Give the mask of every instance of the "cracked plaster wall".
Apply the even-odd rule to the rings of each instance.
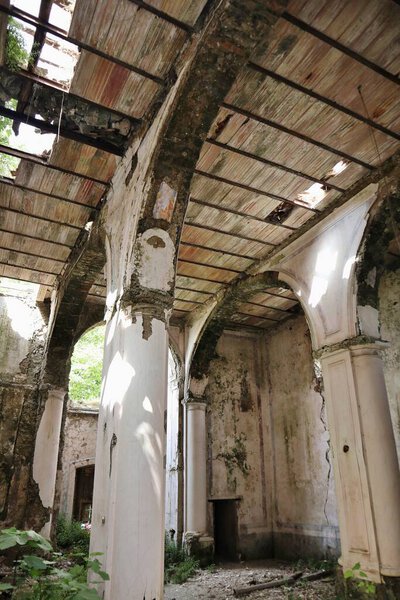
[[[393,271],[386,271],[381,278],[379,289],[379,306],[381,333],[382,339],[388,341],[390,345],[382,354],[384,365],[384,372],[390,407],[398,455],[400,462],[400,346],[400,269]]]
[[[217,349],[218,358],[211,362],[207,389],[209,445],[209,496],[215,499],[238,498],[238,515],[239,553],[246,558],[272,556],[288,558],[337,556],[339,550],[338,527],[333,478],[329,455],[329,437],[326,427],[325,407],[314,372],[309,331],[304,316],[297,316],[262,337],[251,333],[225,331],[218,342]],[[209,514],[211,528],[212,513],[211,508]]]
[[[337,555],[339,550],[339,537],[333,474],[329,449],[329,433],[326,426],[326,417],[324,401],[321,392],[321,382],[316,379],[313,365],[310,333],[305,319],[302,315],[287,321],[265,336],[265,373],[268,389],[269,419],[265,426],[269,428],[270,456],[269,467],[273,473],[273,501],[274,543],[276,555],[283,557],[315,556],[319,557]]]

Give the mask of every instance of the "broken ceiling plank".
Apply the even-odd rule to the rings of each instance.
[[[279,195],[246,185],[236,181],[230,180],[195,168],[194,172],[195,174],[236,187],[243,189],[250,192],[272,198],[281,202],[285,202],[294,206],[302,208],[310,211],[314,213],[319,213],[320,211],[305,204],[291,200]]]
[[[61,39],[66,42],[76,45],[80,48],[118,65],[143,77],[144,78],[149,79],[160,85],[164,85],[164,80],[138,67],[136,67],[125,62],[81,41],[67,35],[66,32],[55,26],[44,22],[36,18],[24,11],[17,9],[14,7],[8,8],[0,4],[0,11],[25,22],[41,30],[51,34]]]
[[[22,113],[9,109],[4,106],[0,106],[0,115],[18,122],[33,126],[39,129],[39,130],[58,135],[96,148],[118,156],[123,156],[124,152],[124,148],[118,147],[111,143],[96,139],[89,136],[62,126],[59,129],[57,125],[50,123]]]
[[[258,217],[248,213],[244,213],[240,211],[226,207],[222,205],[217,205],[201,200],[191,197],[190,202],[196,204],[232,214],[251,220],[259,222],[265,225],[269,223],[268,219],[268,215],[264,218]],[[277,222],[272,224],[292,231],[296,231],[298,229],[293,227],[285,225],[282,223]]]
[[[272,128],[283,132],[322,149],[336,155],[342,159],[351,162],[353,162],[369,170],[374,169],[374,166],[363,161],[338,149],[323,143],[303,134],[299,133],[276,122],[265,118],[254,113],[234,105],[227,103],[222,103],[221,107],[263,124]]]
[[[344,192],[344,189],[330,183],[324,179],[319,179],[300,171],[298,171],[287,166],[264,158],[264,157],[259,156],[227,144],[223,143],[211,138],[207,138],[206,142],[227,151],[235,153],[242,156],[262,163],[294,175],[322,185],[328,189],[332,189],[340,192]]]
[[[287,78],[261,66],[252,62],[247,63],[251,69],[302,93],[347,115],[390,137],[400,141],[400,134],[385,127],[367,117],[362,115],[343,105],[322,95]]]
[[[322,32],[287,12],[284,12],[281,17],[303,31],[308,33],[324,42],[350,57],[380,75],[400,86],[400,81],[399,77],[354,51],[350,48],[342,44],[338,41],[328,36]]]

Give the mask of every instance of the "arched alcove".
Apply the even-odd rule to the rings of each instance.
[[[265,273],[240,284],[234,294],[218,306],[208,321],[193,357],[190,388],[195,402],[200,389],[207,406],[207,494],[209,503],[208,518],[209,532],[214,534],[216,549],[223,557],[260,558],[270,557],[291,558],[315,557],[319,559],[338,556],[340,548],[332,463],[321,374],[314,363],[310,331],[305,315],[295,293],[273,273]]]

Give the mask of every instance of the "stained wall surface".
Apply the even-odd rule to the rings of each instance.
[[[314,373],[309,332],[304,316],[297,316],[261,337],[257,334],[227,331],[221,336],[217,348],[218,358],[211,362],[209,385],[207,389],[209,430],[209,495],[211,500],[237,499],[238,537],[238,555],[248,558],[266,556],[294,557],[309,556],[323,557],[339,554],[338,527],[324,401]],[[213,512],[210,507],[209,516],[212,530]]]
[[[35,286],[18,284],[15,289],[4,289],[4,295],[0,294],[0,464],[0,523],[5,526],[12,525],[19,527],[27,525],[40,527],[47,516],[40,503],[37,483],[33,480],[31,469],[35,436],[41,413],[41,402],[38,388],[41,366],[44,354],[44,347],[47,324],[46,310],[37,306],[35,299]]]
[[[379,290],[379,309],[381,332],[382,339],[389,342],[389,346],[383,351],[384,371],[386,384],[389,400],[393,426],[399,460],[400,462],[400,270],[388,271],[381,278]]]

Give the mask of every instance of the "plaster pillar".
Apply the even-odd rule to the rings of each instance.
[[[49,518],[41,530],[41,534],[46,538],[50,538],[52,525],[52,514],[54,501],[59,453],[60,437],[63,414],[64,401],[67,391],[62,388],[50,388],[47,393],[47,397],[39,425],[36,437],[33,464],[33,479],[37,483],[40,497],[43,507],[49,509]]]
[[[168,336],[165,323],[151,306],[119,308],[110,319],[106,332],[101,406],[99,412],[91,544],[91,552],[101,552],[100,561],[111,579],[98,587],[99,595],[106,600],[160,600],[163,596],[164,527],[164,414],[167,396]]]
[[[358,562],[372,581],[380,582],[383,576],[400,577],[400,474],[383,372],[383,365],[379,352],[384,344],[370,343],[371,344],[350,345],[345,348],[325,351],[321,359],[332,445],[339,513],[342,552],[341,563],[346,570]]]
[[[207,531],[207,439],[206,416],[206,402],[201,398],[189,396],[184,402],[186,409],[186,450],[185,473],[186,495],[185,526],[185,543],[188,554],[196,557],[200,562],[204,566],[212,562],[214,554],[214,541]]]
[[[187,532],[205,535],[207,531],[207,466],[206,462],[207,456],[206,417],[206,402],[190,399],[185,401],[186,411],[187,435],[186,464],[186,530]]]

